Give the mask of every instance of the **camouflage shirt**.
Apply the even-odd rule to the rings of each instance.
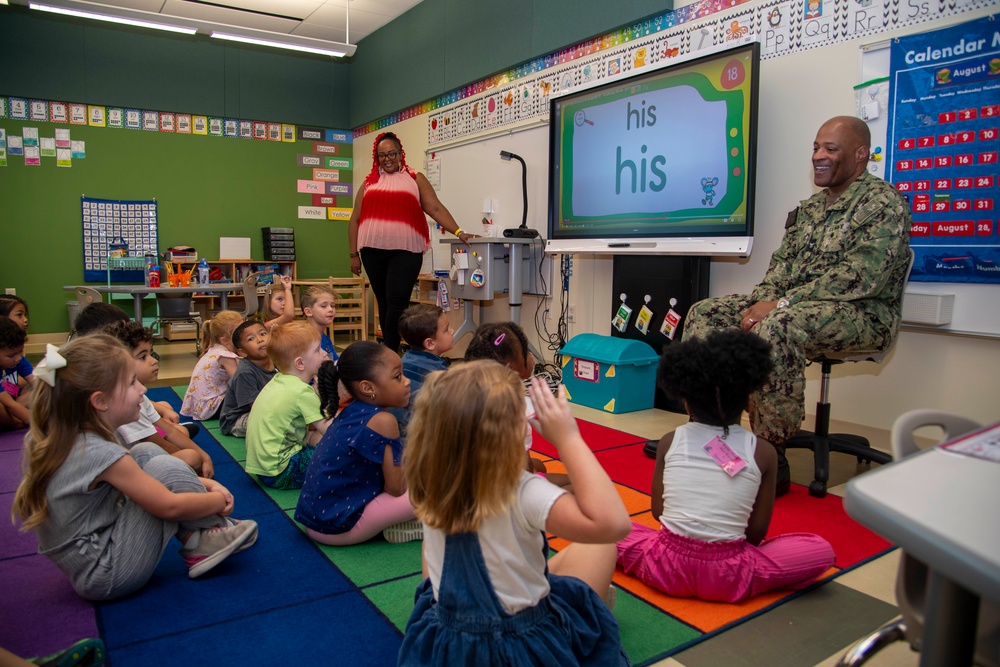
[[[897,330],[901,314],[901,298],[909,261],[908,244],[911,221],[908,202],[889,183],[865,171],[856,178],[833,204],[826,206],[827,189],[812,196],[789,215],[784,236],[778,249],[773,253],[765,278],[753,289],[752,296],[757,302],[787,298],[791,304],[804,301],[850,301],[893,331]]]

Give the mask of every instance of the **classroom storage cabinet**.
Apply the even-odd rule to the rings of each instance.
[[[219,280],[240,283],[251,273],[273,269],[277,273],[290,276],[293,280],[297,280],[297,263],[292,261],[244,260],[217,260],[208,262],[211,272],[220,277],[211,279],[215,282]],[[199,311],[203,319],[208,317],[210,312],[217,312],[221,307],[221,298],[217,295],[200,295],[196,293],[194,297],[194,308]],[[244,306],[242,295],[242,290],[227,294],[228,306],[230,310],[242,311]],[[175,267],[179,271],[191,270],[196,275],[198,260],[194,261],[175,263]]]

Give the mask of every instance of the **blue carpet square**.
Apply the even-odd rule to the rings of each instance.
[[[396,664],[401,641],[401,634],[356,591],[279,608],[265,613],[245,613],[202,619],[205,624],[183,633],[173,633],[150,641],[118,647],[109,647],[110,662],[117,667],[172,667],[181,664],[191,667],[227,665],[349,665],[353,667],[383,667]]]
[[[176,553],[179,543],[175,540],[169,546],[149,583],[137,593],[126,599],[98,604],[98,616],[104,631],[102,635],[109,648],[209,626],[221,620],[266,613],[286,606],[355,589],[282,513],[258,516],[259,536],[256,544],[245,552],[234,555],[209,573],[196,580],[188,579],[186,564]],[[246,641],[254,636],[249,633],[241,633]],[[200,650],[191,645],[190,650],[195,653]]]

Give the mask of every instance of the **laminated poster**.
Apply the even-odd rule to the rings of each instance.
[[[50,117],[50,121],[54,123],[67,123],[69,119],[68,105],[64,102],[49,102],[50,107],[49,111]]]
[[[40,140],[40,152],[42,157],[56,157],[56,146],[54,137],[42,137]]]
[[[70,148],[70,130],[67,128],[55,128],[55,144],[57,148]]]
[[[208,135],[208,119],[204,116],[192,116],[192,133],[200,135]]]
[[[125,124],[125,112],[123,108],[115,107],[107,107],[107,116],[106,121],[107,127],[114,128],[123,128]]]
[[[0,118],[6,118],[8,115],[8,100],[4,97],[0,97]]]
[[[57,167],[72,167],[71,150],[68,148],[60,148],[56,150],[56,161]]]
[[[80,104],[72,103],[69,105],[70,117],[70,124],[86,125],[88,116],[87,112],[87,108],[85,104]]]
[[[239,137],[249,139],[253,137],[253,122],[248,120],[239,120]]]
[[[71,143],[71,154],[72,158],[77,159],[82,159],[86,157],[85,145],[85,141],[81,140],[73,140]]]
[[[239,136],[239,121],[236,119],[228,118],[224,120],[223,131],[225,137],[235,138]]]
[[[23,98],[13,98],[9,98],[10,110],[10,118],[17,120],[28,120],[28,102]]]
[[[175,132],[175,114],[168,112],[163,112],[159,114],[159,123],[161,132]]]
[[[142,115],[139,109],[125,109],[125,126],[127,129],[138,130],[142,128]]]
[[[39,141],[38,128],[28,127],[22,127],[22,133],[23,145],[25,148],[32,147],[38,147]]]
[[[24,160],[26,166],[40,166],[41,162],[39,148],[36,146],[25,146],[24,151]]]
[[[98,106],[88,105],[87,109],[88,117],[88,124],[91,126],[102,127],[106,127],[106,109],[102,106]]]
[[[282,124],[282,142],[296,142],[296,134],[295,125],[289,124]]]
[[[191,116],[188,114],[176,114],[176,133],[191,133]]]
[[[17,135],[9,135],[7,138],[7,150],[10,155],[23,155],[23,141],[21,136]]]
[[[30,105],[30,119],[34,122],[48,122],[48,105],[46,101],[40,100],[31,100]]]
[[[268,123],[268,140],[273,141],[281,141],[281,123]]]
[[[6,167],[7,165],[6,148],[0,148],[0,167]]]
[[[6,145],[7,139],[6,131],[4,128],[0,128],[0,148],[6,149]]]
[[[210,117],[208,121],[209,133],[212,136],[223,136],[223,119],[216,117]]]
[[[253,124],[253,138],[256,140],[266,140],[267,136],[267,123],[259,121],[255,121]]]
[[[159,127],[159,114],[155,111],[142,111],[142,129],[145,131],[158,131]]]

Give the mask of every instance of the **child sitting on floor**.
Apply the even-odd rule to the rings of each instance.
[[[220,428],[223,434],[241,438],[246,436],[247,422],[253,404],[262,389],[277,373],[273,362],[267,353],[268,337],[268,329],[257,320],[247,320],[238,326],[232,333],[232,340],[237,354],[240,358],[235,373],[229,381],[220,412]]]
[[[536,360],[530,350],[526,335],[519,324],[512,322],[484,323],[475,330],[464,357],[466,361],[478,359],[492,359],[512,369],[525,382],[531,379]],[[547,473],[545,465],[539,460],[529,456],[527,463],[530,471],[546,475],[550,482],[564,487],[569,484],[569,478],[563,473]],[[530,397],[525,400],[526,415],[529,420],[535,416]],[[530,451],[532,444],[532,433],[529,427],[526,432],[524,443],[525,450]]]
[[[0,295],[0,316],[9,318],[19,325],[27,334],[29,318],[28,315],[28,307],[25,301],[16,295]],[[19,376],[27,381],[29,387],[32,383],[33,368],[27,357],[22,355],[21,361],[18,363],[17,370]]]
[[[190,438],[186,429],[162,416],[144,393],[140,400],[141,413],[138,419],[119,427],[119,434],[126,447],[142,442],[150,442],[157,445],[166,452],[182,460],[189,465],[201,476],[209,479],[214,476],[213,462],[207,453]],[[105,328],[105,332],[118,339],[130,353],[134,361],[134,368],[139,382],[146,387],[158,379],[158,361],[152,352],[152,332],[135,321],[114,322]]]
[[[629,517],[616,489],[580,435],[561,386],[556,397],[537,379],[530,388],[540,430],[557,448],[575,484],[572,494],[523,469],[523,434],[526,427],[524,388],[517,374],[495,362],[482,359],[430,376],[417,398],[404,461],[405,476],[418,518],[424,522],[423,567],[424,581],[418,586],[415,606],[407,624],[398,660],[399,666],[440,664],[601,665],[629,664],[620,645],[618,625],[605,602],[614,569],[615,543],[629,532]],[[545,530],[574,541],[548,561]]]
[[[263,388],[252,406],[247,424],[245,471],[256,475],[263,485],[276,489],[300,489],[316,444],[325,431],[328,423],[322,413],[319,397],[309,384],[327,355],[321,348],[319,335],[309,322],[297,321],[272,329],[268,345],[268,354],[278,371],[274,378]]]
[[[315,285],[306,289],[301,298],[301,306],[304,317],[317,331],[320,335],[322,348],[330,360],[337,361],[338,357],[332,341],[326,333],[327,329],[333,322],[336,312],[336,297],[330,287]]]
[[[658,385],[669,395],[683,402],[691,420],[660,443],[652,482],[651,509],[662,525],[658,531],[635,522],[631,534],[618,544],[618,564],[646,584],[677,597],[695,597],[713,601],[736,602],[780,587],[803,588],[820,576],[835,562],[831,544],[815,534],[792,533],[765,540],[775,499],[777,456],[773,446],[742,427],[739,420],[751,394],[762,386],[772,369],[769,344],[760,338],[734,329],[713,332],[703,339],[691,339],[665,347],[658,371]]]
[[[338,407],[338,387],[341,382],[352,399],[336,416],[319,444],[308,470],[296,510],[295,519],[306,526],[309,537],[320,543],[339,546],[355,544],[368,540],[384,529],[386,539],[396,542],[418,539],[422,533],[418,524],[394,526],[415,517],[406,492],[401,463],[402,447],[395,418],[384,408],[405,405],[408,399],[410,381],[403,375],[400,357],[388,348],[370,341],[358,341],[348,346],[337,364],[323,363],[317,382],[326,415],[334,414]]]
[[[26,335],[21,326],[8,317],[0,317],[0,429],[5,430],[21,429],[27,427],[30,421],[30,413],[29,409],[31,386],[26,378],[20,375],[20,362],[23,357]]]
[[[291,322],[294,318],[294,308],[292,290],[292,280],[290,276],[275,276],[275,280],[266,289],[261,308],[256,318],[263,322],[268,329]]]
[[[447,370],[447,364],[442,355],[454,347],[454,331],[447,315],[440,307],[428,304],[418,304],[410,306],[403,311],[398,324],[400,335],[410,348],[402,357],[403,374],[410,380],[410,398],[406,408],[389,407],[388,411],[397,417],[401,438],[405,439],[406,428],[409,422],[413,402],[427,376],[432,372]]]
[[[233,497],[225,487],[209,479],[199,478],[189,467],[151,443],[141,443],[128,452],[118,443],[114,430],[139,419],[139,406],[146,389],[138,382],[130,354],[111,336],[97,334],[69,342],[61,350],[52,345],[35,370],[37,381],[31,428],[25,440],[24,475],[13,500],[13,513],[23,522],[22,530],[34,530],[41,551],[65,573],[79,596],[96,601],[121,597],[140,589],[150,578],[171,538],[177,535],[191,579],[203,575],[232,554],[256,542],[257,523],[227,519],[233,508]]]
[[[202,324],[202,349],[205,350],[195,367],[179,413],[200,421],[216,419],[221,409],[229,381],[236,371],[239,359],[232,341],[232,333],[243,321],[242,315],[234,311],[224,310]]]

